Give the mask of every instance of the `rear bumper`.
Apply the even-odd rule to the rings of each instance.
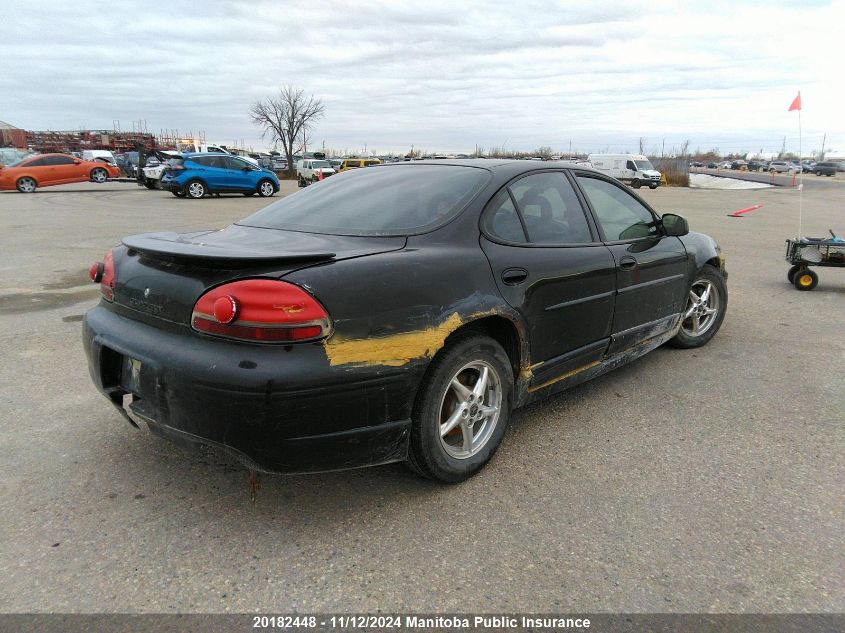
[[[347,469],[404,460],[407,455],[411,407],[421,371],[384,368],[330,368],[321,344],[287,345],[255,345],[219,340],[175,328],[166,330],[124,317],[101,305],[87,312],[83,325],[83,341],[93,382],[131,422],[144,420],[152,432],[183,444],[208,444],[224,449],[254,470],[289,473]],[[127,358],[136,360],[137,372],[128,378]],[[125,398],[128,402],[129,414],[123,408]]]

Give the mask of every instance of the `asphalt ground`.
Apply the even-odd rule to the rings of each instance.
[[[80,319],[98,295],[86,282],[86,267],[125,235],[145,231],[221,227],[268,203],[260,198],[226,197],[192,201],[122,183],[84,184],[0,195],[0,608],[4,612],[402,611],[433,612],[512,611],[805,612],[845,610],[843,471],[845,404],[845,270],[821,269],[818,288],[801,293],[787,283],[783,240],[797,233],[797,191],[781,188],[749,191],[639,190],[659,211],[683,213],[692,227],[717,237],[728,259],[730,302],[723,328],[707,347],[689,351],[662,348],[606,376],[515,413],[502,447],[487,468],[463,485],[445,486],[421,480],[400,465],[309,476],[263,476],[254,502],[244,469],[216,452],[189,453],[125,423],[89,380],[80,338]],[[829,227],[845,234],[845,187],[804,191],[804,234],[823,235]],[[739,220],[726,213],[760,203],[764,206]]]

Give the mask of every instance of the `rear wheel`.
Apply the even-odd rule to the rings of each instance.
[[[99,184],[105,183],[108,178],[108,173],[105,169],[101,168],[96,168],[91,171],[90,177],[91,181]]]
[[[149,189],[155,189],[156,187],[156,181],[152,179],[148,178],[144,178],[144,186]]]
[[[799,290],[809,291],[815,288],[818,283],[818,275],[810,269],[802,269],[795,274],[793,282],[795,287]]]
[[[641,188],[641,184],[639,180],[638,179],[634,179],[631,183],[632,188],[637,189]]]
[[[197,180],[193,180],[186,184],[185,190],[188,197],[195,199],[199,199],[205,196],[207,192],[206,186],[201,181]]]
[[[275,193],[275,188],[272,181],[266,179],[261,181],[258,185],[258,192],[261,197],[272,197]]]
[[[307,183],[304,178],[300,175],[299,177],[298,175],[298,186],[301,188],[307,186]]]
[[[496,451],[506,430],[512,405],[513,373],[509,359],[500,345],[488,337],[471,332],[454,337],[431,363],[414,404],[408,465],[421,475],[444,482],[453,483],[463,481],[483,467]]]
[[[799,265],[794,265],[788,270],[787,277],[790,284],[794,283],[794,278],[796,274],[802,267]]]
[[[689,289],[686,307],[682,317],[681,326],[676,336],[669,341],[670,345],[680,348],[693,348],[702,346],[712,339],[722,324],[726,311],[728,297],[726,283],[721,273],[712,266],[706,264],[697,275]]]
[[[17,180],[16,185],[17,190],[22,193],[31,193],[35,191],[37,187],[37,183],[33,178],[29,177],[22,177]]]

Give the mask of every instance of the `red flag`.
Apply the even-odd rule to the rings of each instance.
[[[798,94],[791,104],[788,110],[789,111],[797,110],[801,111],[801,97],[800,92],[799,90]]]

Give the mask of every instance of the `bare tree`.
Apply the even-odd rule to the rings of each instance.
[[[321,99],[312,96],[306,96],[303,90],[288,86],[283,86],[276,97],[257,101],[251,106],[250,115],[253,123],[263,128],[262,138],[270,138],[275,145],[281,145],[288,161],[288,172],[294,172],[293,158],[295,148],[308,142],[310,128],[324,116],[324,105]]]
[[[647,140],[645,137],[640,137],[639,140],[639,152],[641,155],[645,154],[646,150],[646,146]]]

